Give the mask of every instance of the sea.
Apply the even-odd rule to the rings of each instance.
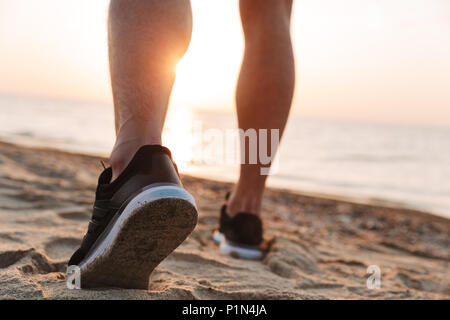
[[[411,126],[323,119],[314,119],[291,115],[275,161],[275,165],[268,178],[269,186],[297,191],[302,193],[423,210],[450,218],[450,127]],[[0,140],[28,146],[48,147],[100,156],[108,156],[114,143],[114,123],[112,105],[104,103],[69,101],[30,97],[0,96]],[[169,112],[163,136],[163,143],[171,149],[181,172],[195,176],[233,182],[238,177],[239,167],[239,148],[235,138],[236,119],[233,109],[217,111],[207,110],[194,110],[174,105]]]

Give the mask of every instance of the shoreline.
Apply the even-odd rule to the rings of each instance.
[[[211,237],[218,223],[219,211],[230,183],[182,175],[182,180],[187,190],[196,198],[199,210],[198,225],[189,238],[155,269],[151,277],[149,290],[131,290],[107,288],[92,290],[67,290],[65,282],[66,262],[80,242],[90,218],[92,203],[98,175],[102,169],[98,157],[47,148],[30,148],[0,141],[0,299],[450,299],[450,277],[448,272],[450,260],[450,219],[416,210],[350,202],[343,199],[331,199],[275,188],[268,188],[263,202],[263,217],[266,236],[275,238],[274,245],[262,261],[243,261],[220,254]],[[375,265],[381,269],[381,289],[371,289],[367,286],[368,268]]]
[[[410,211],[417,214],[435,216],[448,220],[450,220],[450,213],[434,212],[432,210],[420,209],[410,206],[406,203],[398,202],[383,198],[371,197],[355,196],[331,193],[300,190],[292,188],[283,188],[275,186],[270,186],[266,189],[276,190],[282,192],[291,193],[295,195],[326,200],[379,207],[387,209],[400,209]],[[0,148],[4,145],[20,147],[33,150],[44,151],[55,153],[69,154],[75,156],[79,156],[98,159],[104,161],[108,160],[107,156],[100,153],[80,151],[54,147],[49,147],[44,145],[37,145],[34,143],[20,142],[14,141],[14,139],[9,140],[2,137],[0,140]],[[187,173],[180,173],[182,176],[197,179],[205,180],[232,185],[230,181],[221,180],[212,178],[205,178],[199,175]]]

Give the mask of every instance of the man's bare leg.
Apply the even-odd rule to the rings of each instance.
[[[294,90],[295,72],[293,52],[290,34],[290,20],[292,5],[292,0],[240,0],[241,16],[245,38],[245,53],[237,88],[236,99],[239,128],[244,130],[251,129],[279,129],[281,136],[286,124],[290,109]],[[229,199],[227,206],[227,213],[232,216],[240,212],[252,213],[260,215],[263,193],[267,176],[260,173],[261,164],[242,164],[240,170],[240,177]],[[247,144],[246,153],[248,154],[249,149]],[[271,150],[270,145],[267,150]]]
[[[186,51],[189,45],[192,29],[192,14],[189,0],[111,0],[109,15],[109,46],[111,79],[115,109],[116,141],[110,159],[113,172],[112,180],[118,177],[141,146],[151,144],[161,144],[161,136],[167,109],[170,94],[175,78],[175,68],[176,64]]]
[[[109,41],[111,74],[116,120],[117,140],[111,155],[111,168],[106,168],[99,176],[91,220],[79,248],[74,253],[67,264],[79,267],[82,287],[103,287],[107,286],[129,288],[147,289],[150,275],[160,262],[179,246],[194,229],[197,221],[197,211],[194,199],[182,186],[170,155],[170,151],[161,146],[161,135],[170,93],[174,80],[176,63],[186,51],[190,40],[192,20],[189,0],[112,0],[110,5],[109,24]],[[124,168],[130,163],[130,170],[124,173]]]

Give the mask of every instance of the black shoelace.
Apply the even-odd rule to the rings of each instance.
[[[112,212],[119,209],[111,206],[109,198],[106,200],[97,200],[94,202],[92,218],[91,219],[88,226],[88,231],[83,239],[83,243],[87,243],[93,240],[91,239],[97,236],[104,228],[111,217]]]

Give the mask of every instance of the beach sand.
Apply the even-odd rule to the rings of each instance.
[[[450,299],[450,220],[416,211],[383,207],[376,205],[360,204],[303,195],[288,191],[269,189],[266,193],[263,216],[267,235],[275,237],[275,242],[263,261],[244,261],[221,255],[211,239],[212,233],[218,222],[219,210],[230,184],[185,176],[182,177],[185,187],[196,197],[199,208],[199,223],[192,235],[153,272],[149,290],[128,290],[109,288],[101,288],[94,290],[68,290],[65,281],[66,262],[79,244],[89,221],[97,178],[102,169],[99,158],[56,151],[21,147],[0,142],[0,299],[362,299]],[[366,282],[368,277],[367,268],[372,265],[379,266],[381,273],[381,289],[368,289]]]

